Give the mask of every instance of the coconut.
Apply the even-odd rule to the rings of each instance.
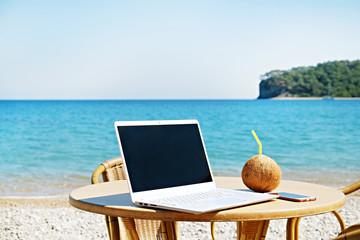
[[[256,155],[249,159],[245,164],[242,170],[241,176],[244,184],[250,189],[259,192],[266,192],[271,191],[277,188],[280,183],[281,177],[281,170],[279,165],[271,158],[265,155]]]

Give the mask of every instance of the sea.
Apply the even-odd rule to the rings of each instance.
[[[262,153],[274,159],[281,167],[283,179],[297,180],[320,183],[332,186],[343,186],[360,179],[360,100],[83,100],[39,100],[29,101],[16,100],[8,101],[3,99],[0,103],[0,197],[51,197],[66,196],[75,188],[89,184],[92,173],[101,162],[120,155],[113,123],[122,120],[150,120],[195,119],[199,121],[210,163],[215,175],[241,177],[241,170],[247,160],[259,153],[259,147],[251,132],[254,129],[262,144]]]

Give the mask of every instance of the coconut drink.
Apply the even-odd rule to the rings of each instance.
[[[262,154],[262,146],[260,141],[254,131],[252,132],[259,146],[259,155],[254,156],[247,161],[243,167],[241,175],[243,182],[248,188],[257,192],[266,192],[271,191],[275,189],[279,186],[282,174],[280,166],[271,158],[267,156]]]

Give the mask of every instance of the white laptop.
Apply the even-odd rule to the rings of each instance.
[[[261,202],[276,198],[276,195],[265,194],[246,191],[216,188],[200,129],[198,120],[167,120],[165,121],[119,121],[114,123],[121,154],[123,158],[132,202],[136,205],[140,206],[187,212],[197,214]]]

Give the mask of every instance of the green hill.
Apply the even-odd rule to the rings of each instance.
[[[336,61],[320,63],[315,66],[293,68],[290,70],[277,70],[271,71],[261,76],[260,90],[260,94],[258,98],[272,98],[281,96],[284,97],[321,97],[328,96],[329,92],[332,97],[360,97],[360,60],[356,60],[354,61]]]

